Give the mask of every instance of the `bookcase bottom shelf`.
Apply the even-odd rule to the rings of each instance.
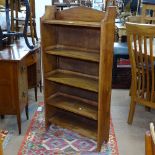
[[[49,122],[52,124],[54,124],[68,129],[76,132],[82,135],[90,138],[96,140],[97,138],[97,123],[95,121],[91,121],[82,117],[77,116],[73,114],[72,114],[57,112],[53,117],[49,119]]]

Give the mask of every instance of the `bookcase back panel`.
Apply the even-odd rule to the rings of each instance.
[[[45,47],[56,45],[57,41],[56,29],[56,25],[42,24],[41,29],[41,34],[45,39],[43,43],[42,41],[42,45],[43,49]],[[44,28],[45,27],[47,28]]]
[[[59,85],[59,91],[66,94],[72,95],[78,98],[79,97],[85,99],[90,100],[88,104],[90,104],[96,106],[97,106],[98,97],[98,93],[93,92],[89,91],[88,93],[88,91],[73,87],[71,87],[64,85]]]
[[[100,64],[89,61],[85,61],[76,59],[67,58],[63,57],[59,57],[59,65],[58,65],[60,69],[68,70],[77,72],[90,75],[97,76],[98,76],[99,72],[99,65]]]
[[[100,38],[100,29],[98,28],[93,28],[73,26],[64,26],[59,25],[57,28],[57,32],[58,36],[57,44],[60,45],[71,47],[73,47],[78,49],[82,48],[80,49],[90,50],[88,51],[92,50],[94,51],[94,50],[99,52]]]
[[[92,139],[96,140],[97,134],[96,135],[97,129],[97,125],[96,121],[93,121],[85,117],[78,115],[75,114],[67,111],[58,109],[55,114],[49,121],[54,124],[58,125],[64,128],[66,128],[79,133],[82,135],[89,137]]]

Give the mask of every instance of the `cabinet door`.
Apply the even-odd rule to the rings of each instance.
[[[1,61],[0,64],[0,114],[14,114],[16,113],[16,109],[18,101],[18,86],[17,79],[18,81],[17,72],[18,70],[17,63],[5,61]]]
[[[18,90],[19,94],[19,101],[20,111],[22,111],[26,105],[27,103],[28,105],[28,91],[27,76],[27,67],[25,62],[23,59],[23,61],[19,63],[18,74],[18,82],[19,92]]]

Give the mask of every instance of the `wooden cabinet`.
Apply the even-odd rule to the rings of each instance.
[[[35,96],[37,100],[37,88],[38,84],[41,84],[41,75],[40,70],[41,72],[40,57],[40,45],[36,46],[34,49],[30,50],[25,44],[24,39],[21,38],[12,44],[5,47],[0,51],[0,114],[1,116],[6,115],[16,115],[17,117],[18,126],[19,130],[19,133],[21,133],[21,121],[20,117],[23,110],[25,108],[27,118],[28,120],[28,88],[35,88]]]
[[[110,107],[111,89],[112,73],[113,51],[114,33],[114,29],[115,7],[109,7],[107,12],[103,12],[84,7],[77,7],[66,10],[59,11],[53,6],[47,6],[45,14],[41,20],[41,36],[42,50],[44,74],[44,81],[45,89],[44,87],[45,105],[45,116],[46,128],[52,123],[75,131],[83,135],[91,138],[97,140],[97,150],[99,151],[104,140],[107,142],[109,137],[110,115]]]
[[[32,51],[31,49],[31,51],[26,57],[27,70],[28,78],[28,89],[34,88],[35,92],[35,99],[37,102],[37,88],[39,85],[40,89],[40,93],[42,90],[41,75],[41,55],[40,57],[41,51],[40,51],[41,49],[39,44],[36,49],[35,47]]]
[[[26,106],[26,113],[28,118],[28,105],[27,84],[27,67],[24,59],[21,57],[17,60],[16,58],[10,57],[14,55],[10,55],[8,59],[7,56],[9,56],[7,51],[2,51],[1,53],[1,57],[5,58],[0,60],[0,73],[1,71],[0,78],[0,115],[17,115],[17,119],[19,131],[20,134],[21,132],[21,112]],[[12,54],[18,54],[13,52]],[[20,55],[16,55],[17,57]],[[24,53],[27,54],[28,52]],[[8,53],[11,54],[10,52]]]

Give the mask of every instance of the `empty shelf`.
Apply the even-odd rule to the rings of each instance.
[[[57,48],[53,49],[46,51],[46,53],[58,56],[61,56],[66,57],[79,59],[83,60],[87,60],[95,62],[99,62],[99,53],[95,52],[90,52],[92,51],[88,52],[84,51],[73,50],[67,49],[66,49]]]
[[[97,120],[97,109],[98,111],[97,107],[91,105],[90,106],[88,101],[87,99],[87,103],[83,102],[80,100],[69,97],[69,95],[67,96],[66,94],[60,93],[58,93],[52,97],[51,98],[47,100],[47,104],[51,105],[58,108],[68,111],[69,111],[76,114],[81,115],[94,120]]]
[[[91,27],[95,27],[100,28],[101,27],[101,23],[97,22],[91,22],[79,21],[75,21],[61,20],[44,20],[43,24],[44,23],[48,24],[63,25],[78,26]]]
[[[94,78],[91,78],[84,75],[86,74],[79,74],[75,72],[70,72],[63,70],[57,70],[48,77],[45,79],[55,82],[60,83],[62,84],[71,86],[87,90],[95,92],[98,92],[98,80]]]
[[[49,119],[49,122],[56,125],[60,125],[61,127],[69,129],[78,133],[85,136],[95,140],[97,139],[97,124],[89,120],[85,120],[81,117],[77,117],[73,115],[70,115],[66,113],[56,113],[53,117]]]

